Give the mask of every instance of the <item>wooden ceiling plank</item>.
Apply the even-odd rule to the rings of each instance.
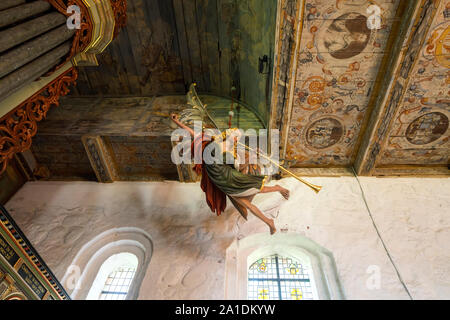
[[[135,65],[131,51],[128,46],[121,44],[124,43],[128,43],[128,39],[122,35],[126,34],[121,32],[120,36],[109,47],[110,50],[115,52],[114,54],[117,58],[119,67],[117,67],[113,64],[108,65],[108,69],[113,72],[113,74],[120,80],[117,82],[118,86],[112,91],[123,95],[140,94],[139,86],[137,81],[131,77],[128,69]],[[99,65],[103,65],[102,63]]]
[[[201,59],[203,78],[202,76],[203,84],[203,88],[205,92],[211,92],[211,82],[212,74],[209,67],[209,54],[215,55],[211,50],[208,50],[209,45],[208,42],[208,20],[211,19],[206,8],[209,2],[210,1],[204,0],[195,0],[195,10],[196,22],[198,33],[199,44],[200,50],[200,59]],[[200,86],[200,91],[202,88]]]
[[[218,29],[219,51],[219,59],[221,82],[221,95],[230,96],[232,84],[232,71],[230,62],[231,60],[232,40],[232,32],[233,30],[230,25],[232,23],[234,2],[229,0],[216,0],[217,4]]]
[[[238,31],[233,41],[235,47],[232,61],[232,65],[236,64],[240,68],[235,68],[236,76],[232,78],[239,84],[240,90],[236,92],[236,96],[247,104],[263,121],[267,125],[268,121],[271,91],[271,87],[273,75],[273,55],[275,43],[276,22],[277,12],[277,0],[267,0],[264,7],[265,15],[258,11],[261,4],[259,0],[238,1],[238,12],[235,24]],[[267,63],[263,63],[261,72],[259,69],[259,61],[267,56]],[[235,77],[239,77],[237,82]]]
[[[183,0],[173,0],[172,3],[173,3],[176,26],[181,59],[184,78],[184,82],[186,90],[193,81],[193,73],[189,47],[188,45],[187,34],[184,11],[183,6]]]
[[[117,39],[108,48],[113,48],[113,47],[119,51],[117,51],[121,61],[124,64],[120,64],[120,70],[127,75],[127,87],[126,94],[142,94],[142,87],[139,82],[139,75],[143,72],[143,68],[137,65],[141,66],[140,59],[136,50],[139,46],[140,42],[137,36],[137,32],[135,22],[137,19],[133,1],[129,1],[127,12],[128,21],[133,21],[127,24],[126,28],[123,28]]]
[[[179,35],[177,32],[177,24],[172,1],[163,0],[144,1],[146,9],[146,20],[150,26],[151,36],[146,39],[144,51],[142,54],[146,75],[146,79],[143,85],[143,94],[148,95],[151,91],[151,94],[164,94],[185,93],[185,88],[182,67],[183,63],[180,54]],[[145,29],[140,29],[139,32],[145,34]]]
[[[134,75],[138,75],[141,71],[138,65],[142,65],[137,63],[139,56],[136,49],[140,46],[131,45],[132,43],[137,44],[141,43],[141,40],[139,38],[139,33],[136,24],[134,23],[138,18],[136,15],[136,10],[135,6],[134,1],[129,1],[127,4],[127,16],[128,22],[125,28],[124,27],[119,35],[119,38],[123,31],[124,35],[121,37],[124,37],[130,45],[130,55],[132,62],[127,67],[127,71],[132,73]]]
[[[137,20],[137,28],[136,32],[140,39],[140,43],[133,43],[132,46],[136,47],[139,56],[138,61],[138,65],[140,70],[139,75],[139,79],[142,95],[149,95],[150,91],[153,94],[155,90],[160,91],[156,88],[162,86],[158,72],[162,66],[164,68],[161,57],[167,58],[171,49],[164,47],[167,45],[165,41],[172,31],[165,18],[161,17],[160,7],[165,4],[158,0],[136,0],[135,8],[140,20]]]
[[[197,83],[198,91],[206,91],[206,79],[208,75],[205,69],[204,71],[202,56],[202,48],[200,44],[200,36],[198,26],[197,9],[195,1],[189,0],[189,1],[183,0],[183,6],[185,25],[190,27],[186,29],[186,36],[188,43],[190,59],[192,71],[193,81]]]
[[[79,68],[79,72],[76,86],[73,86],[76,88],[76,92],[72,91],[71,94],[72,96],[79,95],[77,96],[87,95],[91,95],[95,94],[94,90],[89,78],[86,73],[86,69],[84,68]]]
[[[209,93],[220,95],[221,85],[221,78],[219,50],[219,38],[217,2],[216,0],[197,0],[199,4],[201,3],[202,8],[198,8],[200,23],[200,32],[204,33],[204,40],[206,44],[206,60],[209,77]],[[207,11],[207,15],[203,13]]]

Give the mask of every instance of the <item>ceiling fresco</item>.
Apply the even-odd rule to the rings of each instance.
[[[287,137],[286,154],[287,159],[297,159],[297,166],[347,166],[351,165],[374,84],[377,78],[380,65],[382,61],[399,0],[376,2],[381,10],[381,24],[379,29],[369,28],[367,8],[375,2],[362,0],[340,1],[307,0],[304,4],[304,14],[293,94],[292,110]]]
[[[412,71],[412,76],[409,81],[409,86],[393,119],[393,124],[389,133],[389,137],[377,165],[399,165],[406,164],[425,165],[448,164],[449,159],[450,139],[449,123],[450,113],[450,1],[442,1],[439,6],[435,18],[432,23],[424,44],[420,51],[418,60]]]

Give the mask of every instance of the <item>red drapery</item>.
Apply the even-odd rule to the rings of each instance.
[[[202,164],[196,164],[193,169],[198,175],[200,174],[202,175],[201,182],[201,187],[205,194],[207,203],[212,212],[215,212],[219,217],[226,208],[226,197],[225,193],[215,186],[209,177],[206,171],[203,161],[202,160]],[[191,149],[194,157],[195,150],[199,154],[203,155],[203,151],[207,145],[212,141],[208,139],[204,139],[204,134],[200,134],[194,138]]]

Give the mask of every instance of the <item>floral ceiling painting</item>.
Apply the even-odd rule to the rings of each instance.
[[[447,164],[450,146],[449,142],[450,94],[450,1],[442,1],[427,36],[417,62],[412,71],[408,89],[398,111],[393,120],[393,124],[383,155],[379,161],[379,165],[405,164],[426,165]]]
[[[291,160],[297,159],[297,166],[347,166],[351,164],[366,113],[371,94],[385,50],[399,0],[379,1],[375,4],[380,8],[381,24],[373,25],[367,21],[372,18],[368,9],[375,2],[362,0],[340,1],[307,0],[303,9],[304,15],[297,66],[293,105],[287,140],[286,157]]]

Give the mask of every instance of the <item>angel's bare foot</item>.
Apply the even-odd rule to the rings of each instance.
[[[280,194],[287,200],[288,200],[290,195],[290,191],[289,190],[278,185]]]
[[[273,219],[269,219],[268,225],[269,225],[270,229],[270,233],[272,236],[275,232],[276,233],[277,230],[275,226],[274,221]]]

